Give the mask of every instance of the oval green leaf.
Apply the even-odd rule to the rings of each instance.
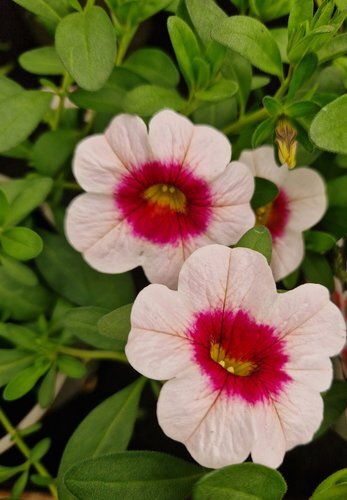
[[[39,123],[48,109],[52,96],[48,92],[34,91],[25,91],[15,94],[0,102],[0,152],[5,151],[17,145],[26,139],[32,133]]]
[[[244,16],[233,16],[221,22],[212,32],[212,38],[223,45],[234,50],[247,59],[253,65],[264,72],[282,77],[283,73],[281,57],[278,47],[269,30],[259,21],[250,17]]]
[[[343,95],[322,108],[320,112],[316,116],[313,121],[310,128],[310,136],[313,142],[321,149],[342,154],[347,154],[347,95]]]
[[[270,265],[272,254],[272,240],[271,235],[269,231],[266,227],[262,226],[256,226],[244,234],[235,246],[238,247],[250,248],[251,249],[257,251],[263,255],[267,260]]]
[[[27,71],[35,74],[42,75],[59,75],[64,74],[64,68],[58,56],[54,47],[41,47],[23,53],[19,58],[19,65]]]
[[[41,253],[43,246],[42,240],[39,235],[30,229],[25,227],[14,227],[16,228],[11,228],[2,233],[1,238],[1,243],[4,250],[8,255],[19,260],[29,260],[36,257]]]
[[[136,499],[153,498],[169,500],[183,500],[189,495],[194,483],[200,478],[204,471],[201,467],[196,465],[163,453],[142,451],[131,451],[133,452],[114,453],[83,461],[69,469],[65,475],[65,484],[70,492],[80,498],[95,498],[102,500],[129,498]]]
[[[281,500],[286,492],[286,484],[280,473],[265,466],[252,463],[244,463],[242,464],[228,466],[216,471],[211,472],[198,481],[195,486],[193,492],[193,500],[208,500],[212,499],[235,500]]]
[[[126,450],[132,434],[137,414],[140,398],[145,381],[143,377],[104,401],[91,412],[81,423],[70,439],[65,449],[60,466],[58,476],[58,481],[59,497],[64,500],[68,500],[74,498],[67,490],[63,482],[63,477],[65,473],[71,466],[80,461],[92,457],[97,457],[106,453],[116,452]]]
[[[55,37],[56,49],[66,69],[81,87],[91,91],[100,89],[105,83],[110,75],[114,65],[116,53],[116,40],[114,28],[109,18],[104,10],[99,7],[92,7],[82,13],[74,13],[67,16],[60,22],[57,28]]]

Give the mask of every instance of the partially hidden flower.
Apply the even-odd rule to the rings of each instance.
[[[296,142],[297,131],[296,130],[287,118],[284,116],[279,118],[275,129],[276,141],[278,148],[278,157],[281,165],[287,164],[288,168],[293,169],[296,165],[297,140]]]
[[[197,248],[214,242],[229,245],[236,243],[243,233],[254,225],[255,218],[249,204],[254,188],[254,181],[247,167],[238,162],[230,162],[231,146],[226,137],[212,127],[200,125],[195,126],[186,118],[170,110],[163,110],[151,119],[148,132],[146,125],[139,117],[123,114],[114,119],[104,134],[91,136],[80,143],[76,151],[73,168],[76,179],[88,193],[81,195],[74,200],[68,209],[66,223],[66,233],[71,244],[82,253],[86,261],[97,270],[108,273],[120,273],[141,265],[150,281],[176,286],[179,272],[185,259]]]
[[[211,245],[197,250],[187,259],[180,272],[177,292],[160,285],[150,285],[139,294],[132,309],[131,320],[132,327],[126,348],[126,354],[132,366],[142,374],[153,379],[167,380],[160,392],[157,411],[160,426],[169,437],[185,444],[192,456],[203,466],[216,468],[244,461],[250,453],[254,461],[272,467],[280,466],[286,450],[310,441],[322,421],[323,405],[320,393],[329,387],[332,379],[332,366],[329,357],[339,352],[345,343],[345,323],[339,310],[329,299],[328,289],[318,284],[306,284],[285,293],[278,294],[271,270],[263,256],[253,250],[242,248],[231,249],[220,245]]]
[[[241,153],[240,161],[248,166],[254,176],[264,178],[274,183],[279,189],[279,193],[275,200],[256,210],[257,224],[265,225],[271,233],[273,245],[271,266],[276,282],[292,272],[300,265],[304,256],[304,246],[303,231],[312,227],[321,219],[327,208],[327,200],[325,184],[322,178],[315,170],[305,167],[301,167],[291,171],[285,166],[278,168],[275,161],[273,148],[269,146],[263,146],[254,150],[248,150]]]

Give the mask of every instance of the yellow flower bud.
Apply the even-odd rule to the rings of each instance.
[[[296,139],[297,133],[296,129],[295,129],[286,117],[282,117],[278,120],[275,132],[276,134],[276,140],[278,147],[278,154],[279,160],[282,165],[286,163],[288,165],[289,169],[293,169],[296,165],[296,159],[297,143]]]

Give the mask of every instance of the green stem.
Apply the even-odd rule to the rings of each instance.
[[[133,27],[128,27],[124,32],[119,41],[115,64],[116,66],[120,66],[122,63],[128,48],[130,44],[137,29],[137,26]]]
[[[20,435],[16,430],[2,409],[0,407],[0,421],[6,431],[10,435],[20,451],[21,451],[25,458],[30,459],[31,452],[29,447],[26,444]],[[52,479],[52,477],[47,470],[43,464],[39,460],[32,463],[38,473],[43,477]],[[55,484],[51,484],[48,486],[54,498],[58,500],[58,493]]]
[[[73,182],[65,181],[61,180],[58,180],[54,181],[54,186],[68,190],[80,192],[84,191],[82,189],[77,183]]]
[[[242,116],[235,122],[227,126],[222,130],[225,134],[229,135],[238,133],[244,126],[255,123],[264,119],[268,116],[268,112],[264,107],[254,112],[243,116]],[[278,99],[282,98],[287,90],[290,83],[293,71],[293,67],[290,65],[287,76],[283,81],[281,85],[275,94],[274,98]]]
[[[57,129],[59,125],[62,115],[64,108],[64,103],[66,95],[66,92],[68,88],[71,83],[71,78],[69,74],[65,72],[59,91],[59,103],[54,115],[51,127],[53,131]]]
[[[89,350],[81,349],[65,346],[55,345],[54,347],[56,352],[65,354],[87,360],[98,359],[107,359],[117,361],[124,363],[128,363],[127,359],[124,353],[110,351],[94,350]]]

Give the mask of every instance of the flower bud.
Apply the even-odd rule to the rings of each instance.
[[[296,129],[295,129],[286,117],[280,117],[277,123],[275,131],[276,135],[276,140],[278,147],[278,157],[281,164],[282,165],[286,163],[288,165],[289,169],[293,169],[296,165],[296,159],[297,143],[296,139],[297,133]]]

